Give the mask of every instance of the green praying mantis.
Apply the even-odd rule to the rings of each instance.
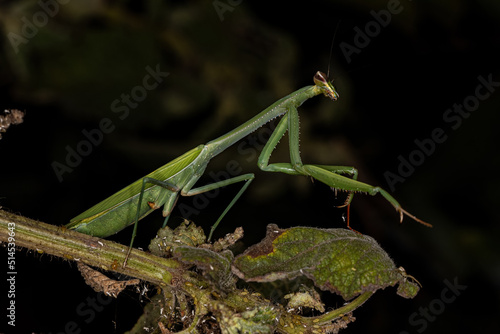
[[[212,227],[209,236],[209,241],[218,224],[246,189],[254,178],[253,172],[198,187],[193,187],[203,174],[211,159],[238,141],[277,117],[282,117],[263,149],[258,159],[258,165],[261,170],[269,172],[278,172],[294,175],[309,176],[324,183],[332,188],[349,192],[345,204],[349,206],[356,191],[373,195],[380,194],[399,212],[401,223],[405,214],[425,226],[432,226],[407,212],[401,206],[388,192],[379,187],[372,186],[357,180],[358,173],[355,167],[303,164],[299,153],[299,122],[298,109],[306,100],[321,94],[335,101],[339,96],[332,83],[324,73],[318,71],[314,77],[314,85],[302,88],[277,101],[249,120],[231,131],[203,145],[199,145],[97,204],[71,220],[67,227],[86,234],[103,238],[114,234],[134,223],[129,253],[137,232],[137,222],[156,209],[163,207],[164,227],[179,196],[192,196],[239,182],[245,182],[239,191]],[[289,131],[290,163],[269,163],[270,157],[276,146],[287,130]],[[125,267],[128,253],[124,262]]]

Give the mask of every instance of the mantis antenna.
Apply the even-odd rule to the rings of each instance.
[[[331,60],[335,38],[339,27],[341,20],[339,20],[335,28],[331,43],[330,48],[328,61],[327,74],[327,78],[330,78],[330,70]]]

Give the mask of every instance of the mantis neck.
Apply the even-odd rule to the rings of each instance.
[[[246,122],[242,124],[233,130],[207,143],[206,146],[210,151],[210,158],[220,153],[238,141],[256,130],[275,118],[287,113],[289,108],[293,106],[297,108],[305,101],[321,93],[321,90],[315,85],[313,86],[307,86],[298,90],[279,100]]]

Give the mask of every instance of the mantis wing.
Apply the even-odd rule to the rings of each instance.
[[[111,196],[100,202],[71,220],[67,227],[71,229],[77,229],[82,224],[87,224],[118,207],[128,205],[136,197],[140,194],[143,182],[143,178],[141,178]],[[145,176],[154,179],[164,181],[181,172],[193,162],[203,149],[203,145],[200,145],[166,164],[149,174]],[[145,188],[145,192],[151,191],[153,187],[160,187],[149,183]],[[137,208],[135,205],[134,210]]]

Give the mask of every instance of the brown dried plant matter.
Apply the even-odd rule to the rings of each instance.
[[[84,278],[85,282],[97,292],[104,292],[106,295],[115,297],[129,285],[135,285],[139,284],[140,280],[138,279],[134,279],[123,281],[117,281],[110,278],[98,271],[78,261],[77,265],[79,270]]]
[[[10,110],[5,110],[5,115],[0,115],[0,139],[2,138],[1,133],[6,132],[8,128],[12,125],[19,124],[23,122],[23,118],[25,114],[25,113],[17,109],[14,109]]]

